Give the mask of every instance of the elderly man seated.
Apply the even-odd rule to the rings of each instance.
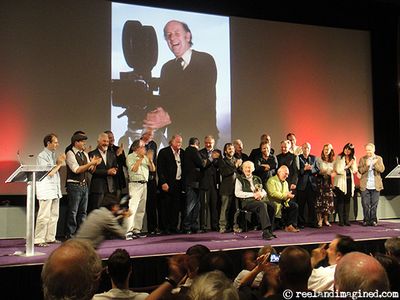
[[[242,208],[247,210],[251,212],[256,215],[261,225],[263,231],[262,236],[263,239],[269,240],[276,236],[272,232],[271,220],[274,216],[275,212],[274,209],[271,216],[269,216],[268,211],[268,204],[261,200],[266,196],[266,192],[263,188],[262,180],[257,176],[251,174],[255,170],[253,162],[247,161],[242,164],[242,168],[243,174],[238,176],[235,183],[235,196],[240,199]]]
[[[291,200],[294,198],[294,194],[289,190],[288,182],[286,180],[289,175],[289,171],[288,166],[282,165],[278,170],[276,175],[268,179],[267,183],[267,187],[268,195],[269,200],[275,202],[276,206],[276,217],[282,218],[285,224],[285,232],[300,232],[297,228],[298,208],[298,204]]]

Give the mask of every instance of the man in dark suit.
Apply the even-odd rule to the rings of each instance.
[[[310,154],[311,145],[307,142],[302,145],[302,149],[303,153],[299,155],[299,173],[297,185],[297,202],[299,206],[298,223],[300,228],[307,224],[311,227],[316,227],[316,211],[315,206],[317,186],[316,183],[316,176],[319,172],[317,165],[316,157]],[[308,223],[305,217],[304,210],[306,203],[308,210]]]
[[[167,23],[164,28],[164,36],[170,49],[173,53],[175,58],[165,63],[161,69],[160,78],[160,94],[162,106],[148,113],[143,126],[157,129],[161,128],[168,127],[168,133],[172,133],[179,132],[184,140],[188,140],[192,135],[191,126],[187,126],[195,121],[198,135],[203,136],[211,134],[218,140],[218,133],[216,117],[216,91],[217,71],[214,59],[210,54],[191,49],[192,43],[192,34],[187,24],[176,20],[172,20]]]
[[[174,135],[170,141],[170,146],[161,149],[158,155],[157,162],[158,185],[160,192],[160,205],[161,209],[160,213],[161,217],[160,229],[166,234],[173,233],[178,231],[179,213],[181,213],[181,220],[184,215],[184,205],[185,207],[184,197],[182,197],[182,173],[184,162],[184,150],[181,149],[182,143],[182,137],[179,135]]]
[[[122,142],[119,146],[115,145],[115,140],[113,132],[109,130],[108,130],[104,132],[108,135],[109,141],[109,150],[115,153],[115,155],[117,159],[118,168],[117,172],[118,188],[117,193],[116,191],[117,198],[121,198],[121,194],[126,194],[129,192],[125,189],[127,188],[126,179],[124,171],[125,168],[126,170],[126,156],[124,150],[124,146]]]
[[[117,172],[118,168],[117,159],[115,153],[109,149],[109,141],[107,133],[101,133],[98,137],[98,144],[97,148],[89,153],[89,158],[96,157],[101,157],[102,161],[98,166],[91,171],[92,175],[89,192],[88,212],[98,208],[103,198],[105,193],[111,193],[116,194],[117,190],[119,189],[117,177]]]
[[[205,231],[207,227],[208,216],[210,216],[211,231],[219,231],[218,226],[219,218],[217,205],[218,199],[218,186],[220,182],[218,167],[218,160],[221,155],[221,151],[217,149],[214,149],[215,141],[212,135],[205,136],[204,143],[205,147],[199,151],[202,159],[209,161],[201,173],[200,188],[200,230]]]
[[[198,220],[200,208],[199,189],[199,185],[201,173],[200,172],[205,166],[208,160],[203,160],[199,153],[199,145],[200,143],[198,138],[192,137],[189,141],[189,146],[185,150],[184,157],[185,165],[184,163],[183,174],[185,179],[184,183],[186,194],[186,213],[183,226],[183,229],[185,233],[189,234],[193,232],[197,232],[199,228]]]

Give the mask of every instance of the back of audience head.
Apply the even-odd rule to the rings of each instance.
[[[88,241],[71,239],[65,242],[52,252],[45,263],[43,267],[41,275],[44,297],[45,300],[54,299],[73,299],[80,300],[91,299],[97,290],[102,270],[102,264],[98,254]]]
[[[297,246],[287,246],[282,252],[280,256],[279,264],[280,272],[280,279],[281,283],[284,288],[289,288],[295,291],[303,291],[307,290],[307,283],[312,271],[311,263],[310,258],[310,254],[304,249]]]
[[[227,278],[233,279],[234,277],[234,272],[233,263],[229,256],[225,253],[221,251],[217,252],[213,252],[208,254],[203,257],[200,263],[199,270],[198,274],[203,274],[211,271],[218,270],[224,273]]]
[[[205,246],[200,244],[197,244],[190,247],[186,250],[186,254],[190,256],[191,255],[198,255],[203,256],[211,252],[209,248]]]
[[[188,299],[193,300],[239,300],[239,296],[237,291],[234,287],[232,283],[221,271],[216,270],[204,274],[196,278],[190,289],[188,296]]]
[[[335,289],[338,291],[349,292],[358,292],[359,290],[369,292],[375,292],[376,290],[380,292],[385,291],[389,291],[389,281],[385,270],[381,264],[373,257],[360,252],[352,252],[345,255],[338,263],[335,271],[334,280]]]
[[[392,256],[387,255],[387,254],[378,253],[374,255],[375,259],[382,265],[386,272],[389,280],[390,286],[390,290],[400,292],[400,262],[395,258]]]
[[[110,277],[113,283],[116,287],[123,290],[126,286],[132,271],[132,267],[129,254],[125,249],[116,249],[110,256],[108,260],[107,266],[107,270]]]
[[[386,240],[384,246],[387,254],[394,257],[400,262],[400,238],[398,237],[394,237]]]

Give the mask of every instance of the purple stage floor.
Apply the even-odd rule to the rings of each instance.
[[[261,240],[261,231],[252,231],[239,234],[229,233],[223,234],[212,232],[199,234],[187,235],[182,234],[142,238],[130,241],[120,240],[109,240],[102,243],[98,249],[98,253],[102,259],[106,258],[117,248],[124,248],[129,252],[132,257],[145,257],[171,255],[179,253],[184,253],[186,249],[195,244],[202,244],[208,247],[212,250],[235,250],[261,247],[267,243],[274,246],[300,245],[317,244],[331,241],[336,234],[341,234],[348,235],[359,241],[382,239],[391,237],[400,236],[400,219],[381,221],[377,227],[363,227],[357,222],[353,222],[351,227],[340,227],[336,224],[332,224],[332,227],[324,227],[320,229],[305,228],[298,233],[287,233],[281,230],[276,230],[275,233],[278,237],[270,241]],[[6,239],[0,241],[0,267],[22,265],[43,264],[48,256],[58,245],[50,245],[50,247],[42,248],[35,247],[35,252],[41,252],[46,254],[45,255],[25,257],[13,254],[18,251],[25,251],[25,239]]]

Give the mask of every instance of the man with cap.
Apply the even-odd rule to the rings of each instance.
[[[80,134],[74,134],[71,139],[72,149],[66,153],[67,179],[66,188],[68,196],[68,205],[67,220],[66,237],[67,239],[71,238],[84,220],[87,212],[88,196],[88,181],[89,171],[93,171],[100,162],[101,164],[102,158],[94,155],[90,161],[88,155],[85,151],[87,136]]]

